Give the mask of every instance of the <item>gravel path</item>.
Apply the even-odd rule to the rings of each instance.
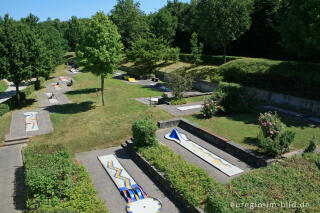
[[[99,195],[103,200],[105,204],[112,213],[126,213],[125,207],[127,203],[120,193],[118,189],[102,166],[97,158],[99,155],[114,154],[122,165],[126,170],[134,179],[138,184],[142,186],[149,196],[159,199],[162,203],[163,207],[162,212],[171,213],[180,212],[173,202],[169,200],[151,180],[134,162],[130,157],[126,151],[120,147],[111,148],[102,150],[98,150],[82,153],[76,154],[76,158],[85,166],[87,170],[90,174],[93,182],[97,190]]]
[[[0,150],[0,205],[1,209],[0,212],[7,213],[21,212],[24,208],[24,181],[23,166],[21,152],[22,145],[15,145],[13,146],[1,147]]]

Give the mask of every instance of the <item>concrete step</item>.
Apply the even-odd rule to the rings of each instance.
[[[9,146],[18,144],[27,143],[29,142],[29,139],[25,139],[23,140],[19,140],[7,142],[5,142],[5,146]]]
[[[10,137],[10,135],[6,135],[5,138],[5,142],[12,142],[20,140],[25,140],[30,138],[26,136],[13,137]]]

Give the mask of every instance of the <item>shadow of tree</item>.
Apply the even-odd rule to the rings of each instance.
[[[15,209],[18,210],[22,211],[25,210],[25,189],[24,172],[24,168],[22,167],[18,167],[15,171],[14,190],[14,197],[13,195]]]
[[[94,93],[100,91],[100,88],[85,88],[87,89],[82,89],[70,91],[69,91],[64,94],[72,95],[87,94]]]
[[[95,108],[92,101],[86,101],[88,102],[77,103],[73,103],[61,105],[50,106],[44,109],[52,113],[67,114],[74,114],[82,112],[86,112]]]

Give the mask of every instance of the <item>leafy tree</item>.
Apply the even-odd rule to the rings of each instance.
[[[240,37],[245,31],[249,29],[251,23],[251,19],[250,15],[252,11],[253,7],[253,0],[200,0],[196,1],[196,5],[198,13],[199,32],[202,37],[211,45],[216,44],[223,47],[224,59],[226,63],[226,56],[227,46],[233,41]]]
[[[133,0],[118,0],[118,1],[111,13],[110,17],[114,24],[118,27],[118,31],[121,35],[121,39],[125,47],[129,48],[131,42],[134,42],[137,38],[142,37],[146,37],[149,31],[149,26],[147,21],[147,17],[140,9],[140,3],[138,2],[135,3]]]
[[[281,35],[283,45],[288,52],[301,57],[318,57],[320,52],[320,11],[320,0],[283,0],[279,14],[279,20],[280,26],[276,29],[278,29]]]
[[[154,34],[149,37],[147,38],[140,38],[136,41],[131,44],[131,50],[127,51],[127,55],[129,59],[134,61],[135,63],[144,67],[147,73],[151,74],[155,67],[157,63],[163,61],[167,61],[171,60],[175,61],[178,60],[180,50],[177,48],[170,48],[168,42],[161,37],[157,38]]]
[[[183,92],[190,90],[192,87],[192,79],[189,75],[189,77],[183,76],[179,74],[172,74],[170,75],[169,76],[168,81],[167,83],[169,88],[171,89],[175,100],[179,100],[183,99]]]
[[[85,67],[93,73],[101,76],[101,87],[102,103],[104,107],[104,80],[106,76],[111,74],[118,68],[120,63],[122,59],[122,52],[123,46],[120,40],[120,36],[115,25],[111,21],[103,12],[97,12],[91,19],[88,30],[86,31],[82,40],[77,50],[77,55],[81,60]]]
[[[178,21],[177,17],[172,15],[166,8],[162,8],[156,13],[151,15],[150,17],[151,21],[151,25],[152,31],[156,36],[165,38],[166,40],[171,42],[173,39],[176,33],[176,29],[178,25]]]
[[[28,25],[22,22],[16,22],[6,14],[3,21],[1,21],[0,34],[0,70],[1,76],[6,78],[14,83],[16,87],[17,101],[19,105],[20,99],[19,84],[24,80],[28,80],[32,75],[32,66],[30,66],[30,50],[32,45],[30,41],[34,41],[34,33],[30,29]]]
[[[83,36],[84,32],[86,29],[86,25],[88,24],[89,20],[87,19],[78,19],[77,17],[73,16],[72,16],[70,20],[66,23],[68,23],[68,26],[65,32],[66,33],[65,37],[68,41],[69,47],[72,49],[70,50],[75,50],[77,45],[79,44],[81,39]]]
[[[202,57],[203,43],[199,43],[198,45],[198,37],[197,33],[194,32],[191,37],[190,41],[191,47],[191,52],[193,59],[193,63],[195,64],[199,64],[202,62],[201,55]]]

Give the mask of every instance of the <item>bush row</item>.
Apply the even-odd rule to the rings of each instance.
[[[207,172],[202,169],[184,161],[181,156],[176,155],[169,147],[161,145],[157,145],[153,146],[141,148],[140,147],[139,151],[146,159],[150,163],[154,166],[161,172],[163,172],[170,183],[171,187],[175,189],[184,196],[189,203],[195,206],[199,206],[204,203],[207,197],[213,186],[220,185],[219,183],[215,183],[213,179],[209,176]]]
[[[0,116],[1,116],[10,111],[18,107],[17,99],[16,95],[6,101],[0,104]],[[35,83],[32,83],[26,87],[23,91],[20,91],[20,95],[21,101],[24,101],[28,95],[29,96],[32,92],[34,92],[36,87]],[[40,85],[44,83],[43,82],[46,80],[44,78],[40,78]]]
[[[220,64],[221,66],[224,62],[224,60],[223,56],[206,55],[202,55],[201,60],[204,62],[202,63],[207,63],[219,66]],[[192,54],[180,54],[179,59],[182,61],[192,63],[193,59],[194,61]],[[231,56],[227,56],[226,58],[227,62],[235,60],[242,58],[243,57]]]
[[[24,150],[25,180],[27,195],[26,207],[31,212],[59,212],[63,210],[63,212],[108,212],[101,199],[97,197],[97,192],[96,192],[88,174],[83,166],[80,166],[73,162],[67,150],[61,145],[41,145],[39,146],[30,146]]]
[[[320,100],[320,64],[314,63],[309,63],[285,61],[278,61],[262,59],[243,58],[241,59],[231,61],[217,68],[216,72],[222,77],[223,81],[238,83],[240,83],[246,86],[254,87],[282,93],[290,95],[313,99],[316,100]]]
[[[254,170],[232,180],[225,187],[214,186],[207,200],[206,210],[208,213],[229,212],[302,212],[318,212],[320,204],[319,196],[320,190],[320,154],[308,154],[301,157],[296,157],[288,159],[282,162],[273,164],[267,167]]]

